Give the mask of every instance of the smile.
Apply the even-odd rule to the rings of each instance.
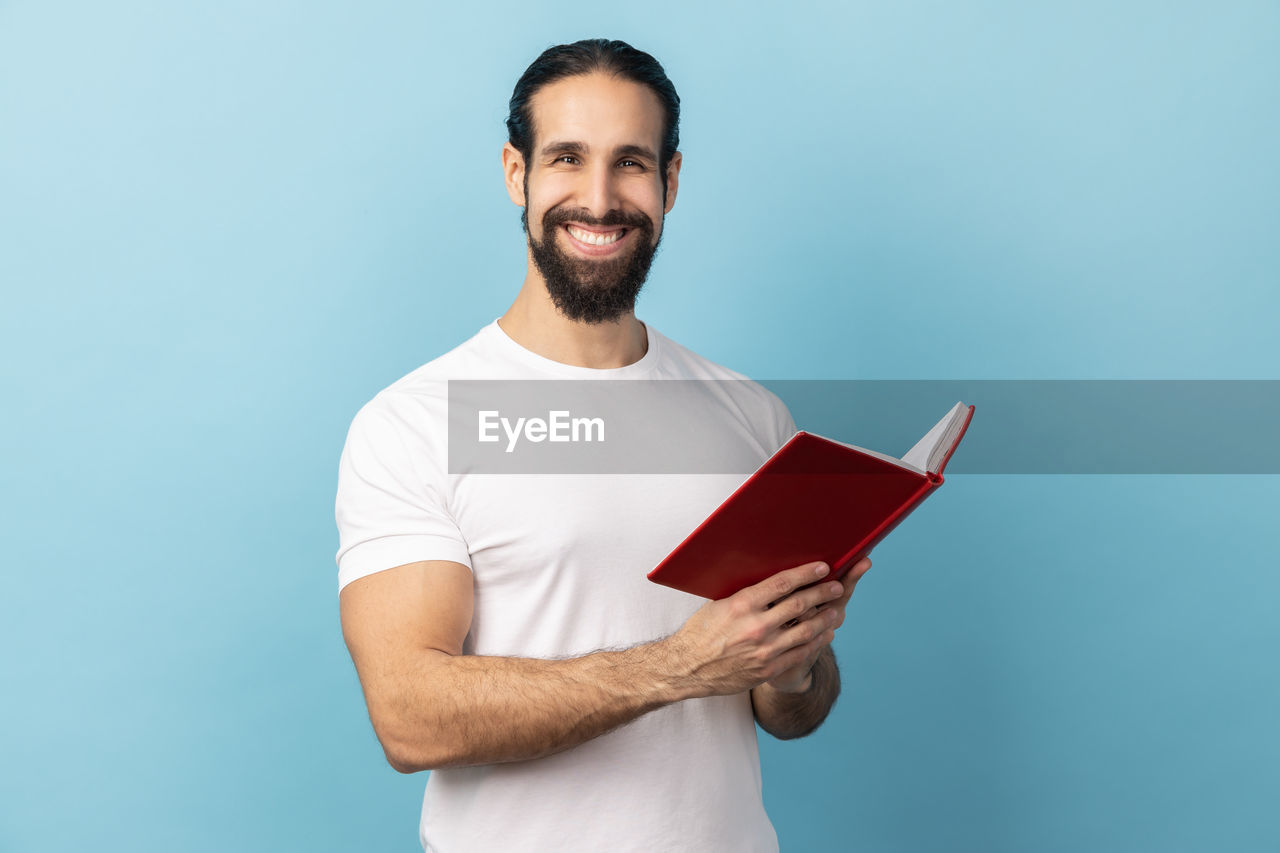
[[[569,223],[565,227],[571,237],[576,241],[586,246],[599,247],[612,245],[624,236],[628,229],[622,228],[605,232],[589,231]]]

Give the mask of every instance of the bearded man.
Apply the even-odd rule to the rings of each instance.
[[[725,600],[710,602],[647,582],[645,574],[743,479],[729,475],[475,476],[449,470],[447,381],[467,379],[746,379],[699,356],[635,318],[634,307],[677,196],[682,158],[678,148],[679,97],[658,61],[622,42],[598,39],[550,48],[535,60],[514,87],[502,160],[508,194],[523,211],[529,259],[523,285],[508,310],[466,341],[384,389],[356,414],[340,462],[337,507],[341,620],[377,737],[392,768],[407,773],[431,769],[419,826],[424,850],[446,853],[477,851],[777,851],[779,842],[763,807],[755,724],[780,739],[804,736],[821,724],[839,691],[839,677],[830,645],[857,580],[871,564],[864,559],[840,582],[827,580],[823,563],[791,567]],[[715,435],[761,462],[796,431],[791,416],[778,398],[753,383],[752,402],[713,413]]]

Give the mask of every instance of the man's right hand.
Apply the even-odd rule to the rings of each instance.
[[[838,614],[821,606],[840,598],[844,587],[837,581],[816,583],[829,574],[829,569],[824,563],[809,563],[778,573],[727,598],[707,603],[691,616],[677,633],[660,642],[679,687],[693,695],[727,695],[745,692],[799,664],[831,640]]]
[[[343,630],[364,690],[372,724],[392,766],[403,772],[538,758],[575,746],[664,705],[687,698],[742,693],[799,664],[830,637],[831,621],[840,609],[819,607],[841,596],[839,582],[815,583],[825,576],[812,563],[780,573],[729,598],[704,605],[671,637],[617,651],[603,651],[566,659],[540,659],[463,654],[462,648],[474,611],[473,575],[467,566],[447,561],[422,561],[378,572],[347,584],[340,597]]]

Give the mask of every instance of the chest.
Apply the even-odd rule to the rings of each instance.
[[[461,477],[452,496],[453,513],[470,551],[474,574],[475,608],[469,645],[475,653],[549,656],[580,653],[648,641],[675,631],[704,600],[651,583],[645,575],[745,479],[740,475],[523,476]]]

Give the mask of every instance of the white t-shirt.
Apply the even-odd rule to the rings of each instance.
[[[339,584],[417,560],[451,560],[472,568],[475,612],[463,652],[470,654],[547,658],[575,656],[652,641],[675,632],[705,600],[651,583],[645,575],[745,478],[745,474],[539,475],[454,475],[447,466],[447,379],[746,379],[699,356],[646,326],[649,346],[641,360],[621,368],[597,369],[561,364],[526,349],[510,338],[494,320],[461,345],[393,383],[362,408],[353,421],[341,459],[337,498]],[[757,741],[749,694],[676,702],[562,753],[535,760],[431,772],[419,827],[424,849],[438,853],[497,851],[777,851],[777,838],[763,808]],[[775,395],[755,383],[749,404],[721,407],[723,441],[736,443],[758,464],[796,432],[789,412]]]

